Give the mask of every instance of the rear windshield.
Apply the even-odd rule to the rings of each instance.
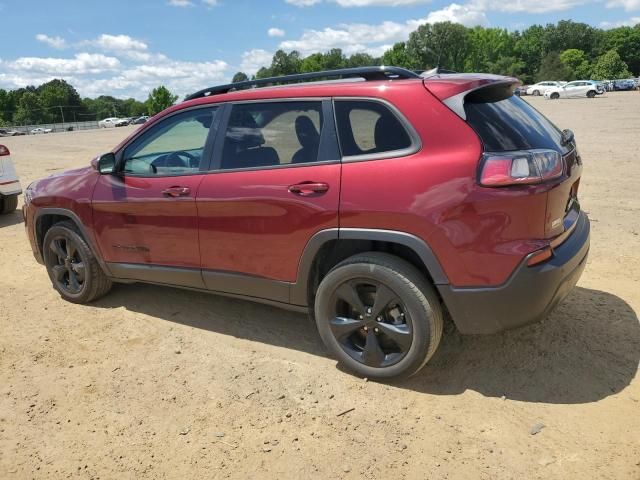
[[[494,100],[490,95],[481,95],[474,92],[465,98],[465,110],[467,121],[483,142],[485,151],[504,151],[545,148],[556,150],[564,154],[568,149],[562,145],[561,140],[562,135],[559,129],[540,113],[523,100],[516,96]]]

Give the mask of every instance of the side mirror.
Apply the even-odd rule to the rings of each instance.
[[[92,160],[91,165],[96,171],[102,175],[105,175],[113,173],[115,169],[115,165],[116,161],[114,153],[109,152],[98,157]]]

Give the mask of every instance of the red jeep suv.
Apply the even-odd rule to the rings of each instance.
[[[88,303],[107,293],[113,283],[149,282],[238,297],[311,313],[327,349],[348,368],[369,379],[414,375],[433,355],[441,339],[445,311],[463,334],[484,334],[524,325],[546,316],[575,285],[584,268],[589,247],[589,222],[576,200],[582,167],[571,130],[561,131],[513,92],[519,82],[513,78],[480,74],[419,74],[395,67],[366,67],[250,81],[204,89],[153,118],[110,152],[94,160],[89,166],[37,181],[26,189],[24,213],[27,231],[36,259],[45,265],[54,288],[69,302]]]

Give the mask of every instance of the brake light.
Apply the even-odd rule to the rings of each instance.
[[[0,145],[0,156],[6,156],[10,155],[9,149],[5,146],[4,145]]]
[[[564,163],[559,153],[554,150],[537,149],[530,150],[494,153],[488,152],[483,155],[481,162],[480,185],[492,187],[539,184],[560,177],[564,172]]]

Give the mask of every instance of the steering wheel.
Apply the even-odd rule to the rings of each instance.
[[[177,166],[192,167],[196,166],[197,158],[193,155],[188,152],[184,151],[178,151],[168,154],[165,158],[165,166]],[[182,163],[182,165],[177,165],[177,163]]]

